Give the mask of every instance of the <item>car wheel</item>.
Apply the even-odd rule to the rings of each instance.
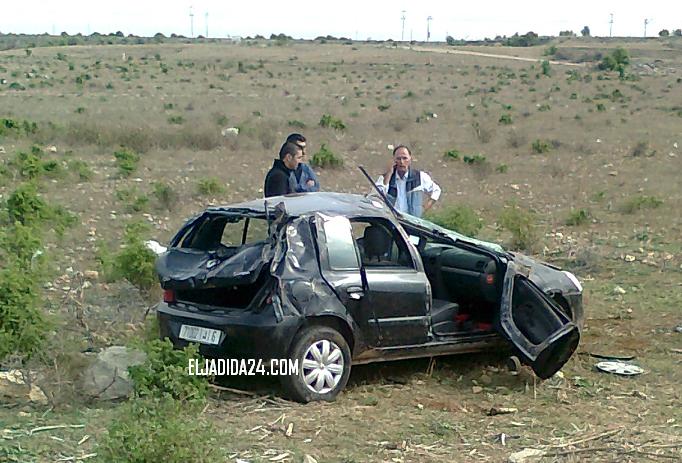
[[[313,326],[303,330],[296,336],[289,353],[289,359],[298,363],[298,374],[280,377],[282,384],[287,394],[294,400],[305,403],[312,401],[333,401],[346,384],[350,375],[351,365],[351,354],[347,342],[341,334],[332,328],[321,326]]]

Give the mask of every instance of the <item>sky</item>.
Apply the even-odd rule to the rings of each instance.
[[[289,2],[266,0],[231,2],[224,0],[116,0],[104,2],[89,0],[24,0],[18,1],[0,0],[0,33],[50,33],[89,34],[93,32],[107,33],[121,31],[125,34],[150,36],[157,33],[191,36],[190,6],[193,13],[193,32],[211,37],[268,35],[282,33],[295,37],[308,39],[329,35],[354,39],[397,40],[427,40],[427,19],[430,15],[431,41],[444,41],[447,34],[459,39],[476,40],[533,31],[541,35],[558,35],[560,30],[571,30],[578,34],[587,25],[594,36],[609,36],[609,15],[613,13],[613,36],[644,36],[644,19],[649,19],[646,36],[656,36],[661,29],[673,30],[682,27],[682,0],[650,0],[646,2],[630,2],[606,0],[575,0],[562,2],[510,0],[463,1],[351,0],[306,0]],[[405,17],[403,34],[402,10]]]

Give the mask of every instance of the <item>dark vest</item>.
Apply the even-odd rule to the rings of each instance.
[[[421,184],[421,178],[420,171],[416,169],[409,169],[406,181],[406,193],[408,209],[407,211],[401,211],[420,218],[422,214],[423,192],[420,190],[416,190]],[[387,197],[392,205],[395,205],[397,200],[396,171],[394,169],[389,181]]]

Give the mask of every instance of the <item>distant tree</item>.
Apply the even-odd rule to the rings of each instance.
[[[590,30],[588,26],[584,26],[584,27],[581,31],[581,35],[584,37],[590,37]]]
[[[682,29],[678,29],[680,28],[676,29],[675,29],[673,33],[674,36],[682,36]]]
[[[669,30],[665,29],[663,29],[657,34],[661,37],[668,37],[670,34]]]
[[[449,45],[455,45],[455,39],[451,36],[449,34],[446,38],[446,43]]]
[[[571,30],[566,30],[564,31],[560,31],[559,36],[562,37],[574,37],[577,35]]]
[[[117,31],[115,34],[115,36],[120,37],[124,37],[124,33],[121,31]]]

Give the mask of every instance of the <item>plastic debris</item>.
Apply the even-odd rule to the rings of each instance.
[[[640,367],[635,365],[620,361],[604,361],[596,364],[595,367],[601,371],[613,374],[624,376],[632,376],[641,374],[645,371]]]

